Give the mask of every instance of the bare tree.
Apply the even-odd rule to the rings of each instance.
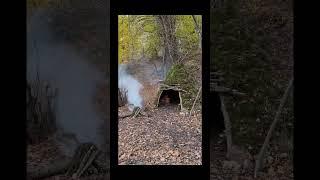
[[[176,17],[172,15],[157,15],[156,17],[159,27],[159,34],[163,42],[164,49],[163,58],[163,70],[164,74],[166,74],[166,70],[169,69],[172,64],[176,61],[178,56],[177,45],[177,40],[175,35],[176,27]]]

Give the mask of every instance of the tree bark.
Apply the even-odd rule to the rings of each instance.
[[[230,154],[232,150],[232,128],[229,115],[226,109],[224,98],[222,95],[219,95],[221,103],[221,110],[223,114],[225,127],[225,131],[227,142],[227,158],[230,158]]]

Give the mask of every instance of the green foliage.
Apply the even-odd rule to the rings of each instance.
[[[196,27],[193,19],[191,15],[179,15],[177,18],[177,26],[176,35],[178,39],[179,41],[180,39],[179,48],[180,46],[182,52],[186,52],[192,50],[196,50],[198,46],[199,42],[199,35],[196,29]],[[195,16],[197,21],[197,23],[200,27],[201,29],[201,16]]]
[[[183,107],[189,109],[193,106],[192,105],[197,93],[197,89],[196,84],[197,84],[194,73],[196,68],[192,66],[188,66],[183,64],[176,64],[172,66],[172,67],[168,73],[168,74],[165,80],[165,84],[170,85],[179,84],[182,89],[186,91],[187,92],[182,92],[181,94],[183,101]]]
[[[150,59],[156,58],[164,45],[163,41],[164,41],[160,35],[161,25],[158,20],[158,16],[154,15],[120,15],[119,18],[119,59],[119,63],[127,62],[131,59],[139,59],[143,57]],[[176,38],[180,43],[178,44],[178,48],[181,52],[179,53],[184,53],[193,49],[197,49],[199,44],[199,38],[194,21],[191,15],[178,15],[177,18],[177,25],[175,33]],[[195,16],[198,24],[201,30],[201,16]]]
[[[118,32],[119,41],[118,39],[119,45],[118,51],[119,55],[119,63],[121,63],[129,58],[129,29],[127,28],[128,24],[128,18],[125,16],[118,16],[118,28],[119,34]]]

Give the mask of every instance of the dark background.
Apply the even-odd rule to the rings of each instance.
[[[209,27],[210,0],[203,1],[181,0],[170,1],[166,0],[160,1],[136,0],[135,1],[125,0],[111,0],[111,48],[111,76],[110,80],[111,86],[111,94],[117,93],[118,65],[118,15],[129,15],[133,14],[140,15],[162,14],[167,15],[202,15],[203,30],[202,28],[203,37],[202,41],[203,45],[202,49],[203,53],[203,71],[202,69],[203,85],[203,117],[202,126],[203,130],[202,139],[202,165],[196,166],[180,166],[176,165],[168,166],[163,165],[155,166],[132,166],[118,165],[118,115],[117,96],[111,96],[111,177],[113,179],[125,179],[130,178],[149,179],[153,178],[168,179],[209,179],[210,158],[209,145],[209,128],[208,109],[208,100],[204,97],[208,97],[209,93],[209,69],[210,65],[209,58],[210,57],[209,50],[210,31]]]

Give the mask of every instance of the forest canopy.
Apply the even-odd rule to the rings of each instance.
[[[198,51],[201,47],[201,33],[202,21],[200,15],[169,15],[165,16],[159,15],[119,15],[118,18],[119,58],[119,63],[125,63],[133,59],[152,59],[164,56],[165,54],[169,54],[174,61],[182,54],[190,53]]]

